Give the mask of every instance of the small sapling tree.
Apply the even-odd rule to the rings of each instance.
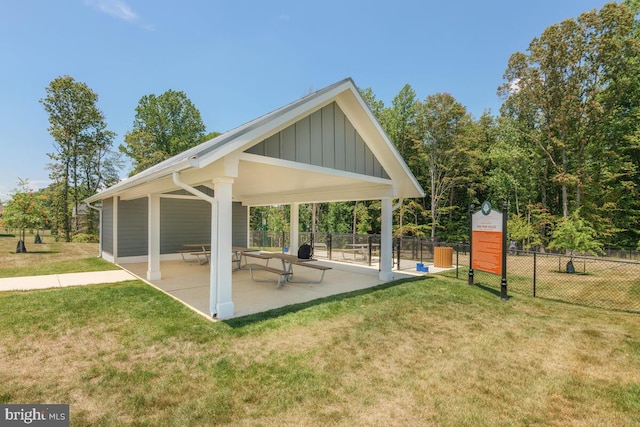
[[[553,249],[559,249],[567,251],[570,257],[567,267],[567,272],[571,273],[575,272],[572,261],[576,253],[586,253],[596,255],[603,252],[602,244],[597,238],[597,231],[587,223],[580,215],[578,210],[568,217],[562,220],[552,234],[552,238],[549,247]]]

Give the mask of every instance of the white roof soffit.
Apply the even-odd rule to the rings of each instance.
[[[392,197],[396,190],[392,181],[388,179],[366,176],[324,167],[304,164],[245,153],[240,158],[238,178],[234,181],[233,192],[234,199],[251,206],[297,202],[304,203],[334,201],[371,200],[383,197]]]

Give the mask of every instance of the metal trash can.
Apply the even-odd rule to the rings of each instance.
[[[434,247],[434,267],[447,268],[451,268],[453,259],[453,248],[449,247]]]

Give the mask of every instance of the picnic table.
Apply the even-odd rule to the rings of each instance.
[[[355,260],[358,255],[362,256],[362,260],[367,260],[368,256],[369,243],[354,243],[350,244],[346,244],[347,248],[339,249],[342,253],[344,259],[346,260],[345,253],[353,253]],[[371,244],[372,248],[378,248],[380,245],[376,243]]]
[[[198,261],[200,265],[208,263],[211,251],[210,250],[210,243],[194,243],[192,244],[182,244],[183,249],[178,251],[181,255],[184,261],[187,262],[189,261],[185,258],[185,254],[196,256]]]
[[[331,267],[313,263],[317,259],[305,259],[299,258],[295,255],[269,252],[245,252],[244,256],[266,260],[265,265],[252,263],[247,263],[245,266],[250,269],[252,279],[256,281],[269,282],[273,280],[267,280],[257,279],[254,275],[254,270],[260,270],[272,273],[278,275],[277,284],[278,288],[282,286],[284,280],[291,283],[321,283],[324,277],[325,271],[331,269]],[[294,275],[293,270],[293,265],[301,266],[321,271],[321,275],[319,279],[310,281],[306,280],[297,281],[291,277]],[[281,262],[281,268],[270,267],[268,264],[270,259],[279,259]]]
[[[254,249],[251,249],[246,247],[234,246],[232,247],[233,257],[233,261],[235,264],[235,268],[234,266],[233,271],[239,270],[243,268],[241,263],[243,255],[244,255],[249,252],[258,252]]]
[[[186,261],[185,254],[196,256],[200,265],[210,262],[210,258],[211,252],[209,243],[188,243],[182,245],[185,249],[177,251],[182,255],[183,260]],[[232,246],[232,261],[234,265],[232,272],[242,268],[241,259],[242,261],[242,255],[247,252],[252,252],[256,250],[238,246]]]

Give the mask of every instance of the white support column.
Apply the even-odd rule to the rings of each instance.
[[[385,281],[393,280],[394,277],[392,269],[393,263],[392,216],[392,200],[387,198],[381,200],[381,231],[380,266],[379,279]]]
[[[148,261],[147,280],[161,280],[160,259],[160,194],[148,194]]]
[[[298,247],[299,249],[299,238],[298,240],[299,232],[299,203],[291,203],[290,208],[290,233],[289,242],[290,240],[289,249],[289,253],[297,255]]]
[[[232,299],[232,189],[233,178],[221,178],[214,180],[215,201],[212,205],[211,247],[210,284],[210,313],[220,319],[232,317],[234,313],[234,305]]]

